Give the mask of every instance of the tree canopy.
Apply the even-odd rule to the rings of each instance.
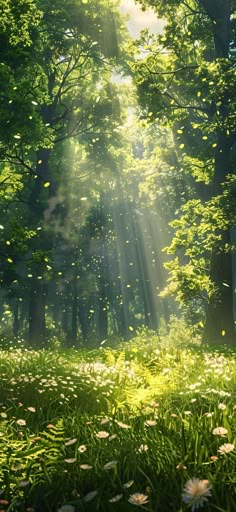
[[[233,343],[235,339],[234,289],[235,285],[235,176],[234,172],[236,120],[235,114],[236,4],[234,0],[193,0],[183,1],[141,0],[143,10],[151,7],[164,24],[163,32],[155,35],[144,29],[136,41],[130,37],[118,1],[94,0],[56,0],[53,4],[47,0],[4,0],[0,7],[0,76],[2,85],[0,95],[0,146],[1,272],[1,310],[5,333],[13,331],[16,336],[20,333],[36,346],[54,335],[62,337],[68,345],[104,340],[111,336],[121,336],[127,340],[142,325],[154,330],[167,328],[171,313],[179,314],[182,309],[210,343]]]

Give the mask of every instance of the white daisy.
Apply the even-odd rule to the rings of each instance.
[[[208,480],[201,480],[197,478],[192,478],[186,482],[182,495],[183,502],[193,507],[191,508],[192,512],[202,507],[211,495],[210,486]]]
[[[148,496],[141,493],[135,493],[131,495],[130,494],[128,501],[132,504],[137,506],[141,506],[147,504],[148,502]]]
[[[229,443],[225,443],[219,447],[218,451],[221,455],[225,455],[233,451],[235,447],[234,448],[234,444]]]

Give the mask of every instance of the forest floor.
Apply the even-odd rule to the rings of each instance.
[[[236,508],[236,374],[235,353],[224,347],[213,350],[207,349],[197,342],[174,343],[173,336],[161,341],[156,335],[145,332],[128,343],[120,343],[114,348],[90,350],[29,351],[23,348],[0,352],[0,379],[1,393],[0,416],[0,510],[29,512],[126,511],[139,507],[150,512],[181,512],[201,509],[209,511],[234,512]]]

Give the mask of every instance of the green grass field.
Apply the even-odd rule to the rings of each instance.
[[[174,344],[173,336],[165,340],[147,332],[137,336],[132,342],[119,344],[115,347],[86,351],[28,351],[24,348],[0,352],[0,383],[1,387],[0,408],[0,510],[38,512],[108,511],[126,512],[139,508],[152,512],[181,512],[200,509],[210,511],[232,512],[236,510],[236,448],[236,375],[235,352],[225,349],[207,350],[198,343],[187,343],[185,338]],[[185,485],[192,478],[209,481],[205,501],[197,500],[193,492],[189,500]]]

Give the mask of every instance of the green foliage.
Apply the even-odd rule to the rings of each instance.
[[[199,199],[191,200],[181,207],[182,214],[179,218],[171,222],[171,225],[175,231],[171,244],[167,249],[168,254],[181,254],[165,265],[170,272],[169,284],[166,289],[162,294],[173,293],[180,303],[185,304],[197,297],[205,300],[218,292],[217,287],[210,277],[210,264],[212,252],[215,246],[221,242],[223,234],[230,227],[234,226],[236,221],[235,212],[234,188],[235,176],[229,176],[225,184],[223,194],[216,197],[204,203]],[[227,243],[220,249],[226,253],[233,248]],[[228,286],[228,283],[223,283],[224,286]]]
[[[234,185],[229,184],[228,175],[233,172],[235,157],[234,145],[235,123],[235,3],[208,0],[184,2],[174,0],[167,3],[160,0],[142,0],[144,10],[149,6],[153,7],[159,16],[164,18],[166,24],[162,35],[150,35],[147,30],[142,33],[140,40],[135,43],[136,51],[148,50],[145,57],[137,59],[131,66],[138,93],[143,116],[148,122],[161,124],[167,131],[172,132],[176,154],[172,175],[182,172],[188,184],[177,204],[176,211],[177,219],[169,224],[174,230],[173,240],[168,249],[168,254],[174,254],[175,258],[165,266],[170,272],[169,284],[162,295],[171,292],[181,304],[193,304],[200,300],[206,303],[206,340],[214,343],[215,336],[220,336],[221,329],[219,317],[225,318],[229,312],[228,321],[232,339],[235,335],[233,312],[233,268],[227,272],[226,268],[232,266],[229,254],[232,249],[230,242],[230,231],[235,225],[235,208]],[[218,306],[220,315],[213,316]],[[217,325],[214,333],[213,324]]]
[[[22,46],[25,47],[32,45],[32,40],[31,38],[33,29],[38,26],[43,13],[37,7],[35,0],[19,0],[15,3],[14,0],[2,0],[0,7],[0,30],[3,34],[8,36],[9,43],[14,47]]]

